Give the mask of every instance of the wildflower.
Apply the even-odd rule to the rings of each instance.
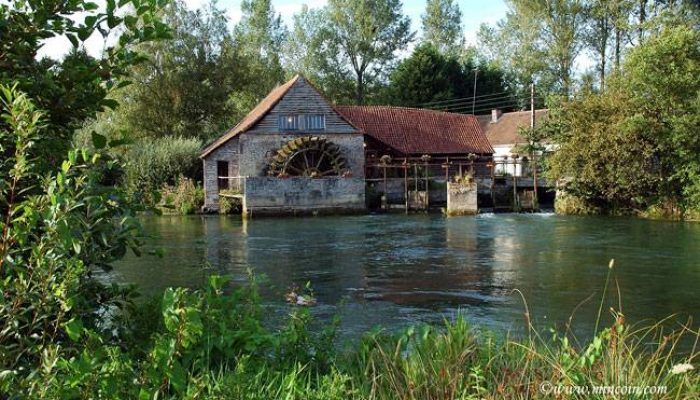
[[[609,265],[609,269],[612,269],[614,265],[615,260],[614,258],[610,260]]]
[[[677,375],[678,374],[682,374],[694,369],[693,365],[686,363],[682,364],[677,364],[673,366],[671,370],[671,374]]]

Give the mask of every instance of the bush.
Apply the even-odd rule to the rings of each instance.
[[[194,180],[201,175],[201,164],[198,158],[202,143],[197,139],[189,139],[177,137],[166,137],[154,139],[142,139],[131,145],[125,156],[125,187],[132,193],[139,193],[148,204],[154,204],[158,200],[151,195],[165,186],[175,186],[180,175]]]
[[[166,213],[173,213],[181,215],[187,215],[195,213],[200,210],[204,203],[204,192],[201,186],[197,184],[191,179],[180,176],[177,180],[176,187],[165,186],[162,190],[162,199],[159,207]]]

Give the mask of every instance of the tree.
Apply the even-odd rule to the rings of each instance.
[[[391,74],[387,98],[391,104],[403,106],[417,107],[430,102],[440,101],[463,97],[467,94],[468,78],[456,57],[442,55],[435,46],[429,43],[424,43],[414,50],[411,56],[400,62],[396,69]]]
[[[608,55],[608,49],[613,35],[614,25],[612,14],[613,0],[591,0],[587,5],[586,10],[587,28],[584,36],[587,44],[597,60],[597,69],[599,85],[602,91],[604,89]]]
[[[485,101],[479,101],[479,111],[483,111],[483,107],[489,107],[493,106],[507,110],[513,106],[513,99],[508,96],[512,94],[506,83],[505,74],[497,68],[487,64],[478,64],[474,59],[463,63],[453,54],[443,54],[431,44],[425,43],[418,46],[409,57],[400,62],[396,69],[391,73],[388,86],[385,90],[384,98],[387,103],[395,105],[415,107],[426,107],[458,112],[472,112],[472,100],[474,93],[474,71],[478,70],[478,82],[476,96],[490,95],[497,94],[497,102]]]
[[[190,11],[181,0],[168,5],[163,18],[171,28],[171,39],[142,45],[139,50],[150,55],[146,61],[130,69],[129,77],[135,83],[120,92],[116,97],[123,105],[116,114],[107,117],[119,119],[123,124],[121,128],[127,130],[134,138],[147,137],[181,136],[208,139],[220,133],[235,123],[230,117],[235,113],[228,101],[231,94],[244,86],[250,59],[243,56],[239,45],[235,44],[227,27],[228,21],[223,10],[216,8],[215,2],[195,11]]]
[[[16,1],[0,5],[0,83],[8,85],[16,81],[19,89],[27,94],[45,114],[47,132],[36,145],[33,152],[46,170],[57,165],[64,157],[74,130],[99,111],[115,105],[114,101],[107,98],[107,92],[126,83],[124,77],[129,67],[141,60],[139,53],[134,50],[134,45],[167,36],[167,28],[157,17],[157,12],[164,2],[160,0],[132,1],[107,1],[104,11],[98,11],[98,4],[85,0],[55,2],[49,1],[28,2]],[[61,61],[45,59],[37,60],[37,53],[44,44],[44,39],[63,36],[73,44],[72,52]],[[109,45],[98,59],[90,58],[82,49],[83,43],[94,34],[105,38],[116,35],[116,42]],[[6,176],[6,171],[0,171],[0,176]],[[12,152],[12,146],[4,151]]]
[[[608,81],[607,89],[601,93],[583,93],[572,101],[565,103],[548,118],[556,127],[552,140],[560,146],[550,161],[550,178],[570,180],[568,190],[594,205],[610,209],[642,210],[651,206],[661,206],[667,209],[700,207],[700,139],[697,134],[700,127],[700,83],[696,77],[700,75],[700,34],[689,21],[675,18],[666,21],[658,17],[650,36],[629,52],[619,75]]]
[[[441,52],[457,54],[464,48],[464,36],[462,26],[462,13],[457,2],[450,0],[428,0],[426,6],[426,12],[422,17],[423,41],[430,43],[437,47]]]
[[[410,19],[402,13],[401,0],[330,0],[328,6],[329,26],[324,32],[324,54],[318,56],[324,57],[329,72],[333,74],[354,75],[354,99],[356,104],[364,104],[367,96],[367,88],[381,80],[395,63],[397,52],[406,48],[415,35],[410,30]]]
[[[281,56],[286,38],[288,34],[286,26],[282,23],[281,15],[276,13],[269,0],[244,0],[241,4],[242,16],[241,20],[235,28],[234,33],[234,40],[240,46],[244,56],[251,57],[253,61],[259,64],[258,68],[264,70],[264,74],[259,75],[256,79],[256,87],[259,92],[259,100],[277,85],[283,82],[285,75],[281,62]]]
[[[574,62],[582,48],[581,38],[584,25],[584,10],[581,0],[509,0],[510,9],[505,20],[501,21],[496,28],[482,27],[479,37],[484,41],[486,51],[491,51],[499,63],[509,66],[517,73],[521,86],[535,80],[540,88],[544,87],[564,95],[570,95],[572,87]]]

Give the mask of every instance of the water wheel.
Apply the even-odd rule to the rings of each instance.
[[[268,175],[277,177],[282,176],[294,176],[315,177],[336,176],[341,175],[345,167],[346,163],[340,153],[339,147],[326,139],[312,136],[296,138],[283,145],[273,156],[268,169]]]

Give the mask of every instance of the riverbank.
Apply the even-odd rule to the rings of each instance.
[[[262,322],[263,311],[254,277],[247,285],[228,286],[225,279],[213,276],[202,290],[167,289],[157,302],[148,302],[118,318],[119,334],[109,341],[77,324],[68,324],[66,330],[76,347],[85,349],[71,357],[47,354],[42,367],[25,379],[14,379],[11,371],[3,372],[2,392],[10,394],[20,390],[34,398],[79,398],[98,397],[108,399],[136,398],[243,399],[478,399],[529,398],[627,398],[629,393],[643,393],[639,398],[669,399],[693,399],[700,395],[700,377],[695,369],[699,353],[697,346],[700,334],[693,326],[680,326],[672,332],[662,329],[662,323],[640,328],[629,324],[619,311],[611,310],[615,323],[597,330],[592,340],[579,343],[569,332],[551,332],[551,336],[541,336],[524,313],[529,335],[520,339],[505,337],[472,327],[462,316],[441,326],[415,325],[397,333],[376,330],[366,333],[357,345],[338,349],[335,345],[337,321],[321,330],[310,329],[312,320],[308,308],[289,305],[288,314],[278,329],[270,330]],[[683,340],[695,343],[689,351],[680,351],[678,345]],[[594,395],[598,389],[609,395]]]

